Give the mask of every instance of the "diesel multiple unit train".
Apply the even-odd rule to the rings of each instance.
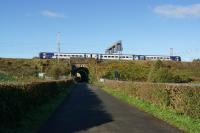
[[[60,53],[60,54],[52,52],[43,52],[39,53],[39,58],[44,59],[56,59],[58,58],[62,59],[79,58],[88,58],[99,60],[155,60],[172,61],[181,61],[181,57],[179,56],[173,56],[155,55],[141,55],[123,54],[106,54],[88,53]]]

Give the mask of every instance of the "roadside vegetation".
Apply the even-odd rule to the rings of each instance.
[[[0,103],[1,107],[0,112],[0,132],[9,132],[10,129],[16,129],[20,127],[21,127],[20,123],[24,123],[23,120],[27,117],[25,116],[30,116],[30,119],[34,119],[30,113],[32,113],[36,110],[44,109],[44,107],[48,108],[48,104],[50,105],[55,102],[59,99],[60,99],[58,96],[67,94],[70,91],[66,90],[73,84],[73,80],[65,80],[63,81],[50,81],[23,83],[24,84],[20,83],[15,84],[9,83],[4,84],[4,83],[0,84]],[[33,115],[37,118],[41,116],[40,112],[34,112],[38,114],[38,116]],[[46,113],[51,112],[52,107],[51,110],[46,110]],[[13,130],[10,132],[15,132],[17,131]],[[28,121],[28,119],[25,120]]]
[[[0,132],[4,132],[8,131],[9,133],[9,129],[16,129],[21,126],[20,125],[21,121],[23,124],[23,118],[24,120],[25,116],[29,115],[31,116],[30,112],[31,113],[38,109],[38,110],[47,104],[51,104],[55,98],[61,99],[58,96],[62,94],[66,94],[66,89],[67,89],[73,84],[73,80],[65,80],[63,81],[45,81],[41,82],[23,83],[11,84],[13,83],[0,84],[0,103],[1,107],[0,112]],[[40,115],[35,117],[37,120]],[[40,114],[39,111],[38,114]]]
[[[0,132],[5,133],[31,133],[36,131],[48,118],[56,108],[64,99],[70,92],[70,86],[73,85],[73,80],[68,77],[69,72],[70,68],[68,62],[62,59],[58,64],[57,60],[51,60],[29,59],[0,59]],[[37,75],[40,73],[45,73],[45,76],[51,77],[47,80],[46,78],[42,78]]]
[[[91,65],[90,74],[91,83],[98,84],[100,78],[104,78],[106,82],[100,86],[109,93],[145,111],[150,113],[155,116],[185,131],[185,132],[198,133],[200,130],[200,86],[197,85],[200,83],[200,64],[199,60],[196,60],[192,62],[184,62],[162,61],[109,61],[101,62],[94,64],[92,67]],[[116,81],[115,72],[118,71],[118,76]]]
[[[116,78],[115,72],[118,72],[117,82],[107,82],[103,88],[126,101],[131,103],[146,111],[151,113],[160,118],[188,132],[195,132],[200,131],[199,126],[200,120],[200,89],[197,85],[192,87],[192,83],[200,83],[200,61],[196,60],[192,62],[152,61],[110,61],[98,62],[91,60],[87,62],[89,73],[89,83],[96,83],[101,78],[112,80]],[[32,127],[29,125],[41,125],[37,122],[40,116],[46,116],[43,120],[47,118],[49,108],[54,109],[58,104],[57,99],[61,98],[60,95],[68,94],[61,88],[69,88],[71,80],[67,82],[59,79],[66,79],[70,72],[70,62],[67,60],[60,60],[59,63],[55,60],[27,59],[0,59],[0,106],[1,104],[0,113],[0,133],[5,129],[16,129],[15,132],[26,131]],[[48,81],[44,78],[39,78],[38,73],[45,73],[45,76],[48,77]],[[36,111],[46,110],[44,115]],[[28,114],[33,112],[36,116]],[[29,123],[26,129],[26,127],[25,123]],[[22,124],[24,128],[19,128]],[[37,121],[33,120],[33,116]]]
[[[175,86],[171,84],[163,84],[147,83],[143,84],[139,83],[115,81],[106,81],[104,84],[100,83],[96,83],[96,85],[102,88],[107,92],[126,102],[135,106],[142,110],[151,114],[156,117],[165,121],[172,125],[174,125],[182,130],[186,132],[197,133],[199,133],[200,129],[200,106],[199,102],[200,98],[200,94],[199,87],[179,86]]]

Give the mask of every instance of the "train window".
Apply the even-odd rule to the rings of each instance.
[[[114,56],[111,57],[114,58]]]
[[[106,58],[107,58],[107,56],[103,56]]]
[[[129,58],[127,55],[126,58]]]
[[[115,56],[115,58],[120,58],[117,56]]]
[[[110,58],[110,56],[107,57]]]

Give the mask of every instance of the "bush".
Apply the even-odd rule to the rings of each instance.
[[[152,82],[163,83],[187,83],[191,81],[191,79],[187,76],[185,75],[175,74],[175,71],[170,67],[172,66],[164,66],[162,62],[162,61],[159,60],[157,61],[153,64],[150,72],[148,77],[148,81]]]
[[[119,62],[115,64],[110,64],[110,68],[105,68],[105,74],[101,76],[104,78],[110,79],[114,79],[115,78],[114,74],[116,70],[117,71],[119,75],[118,79],[120,80],[133,81],[146,81],[148,76],[149,71],[147,67],[141,66],[133,62],[129,61],[130,62]]]
[[[65,75],[65,76],[69,74],[70,72],[69,68],[63,64],[59,63],[57,64],[55,64],[50,67],[47,71],[47,75],[53,77],[55,79],[59,79],[59,77]]]
[[[41,105],[48,102],[49,100],[60,93],[66,88],[70,86],[73,82],[74,81],[68,80],[66,81],[57,81],[39,82],[23,84],[0,84],[0,126],[10,126],[8,127],[16,126],[16,123],[22,119],[24,114],[28,113],[29,111],[30,110],[40,106]]]
[[[141,83],[127,82],[117,81],[119,82],[113,81],[106,81],[105,84],[108,87],[116,91],[120,91],[121,93],[125,93],[130,96],[136,97],[145,101],[151,103],[158,105],[164,108],[166,108],[175,109],[178,113],[183,114],[185,114],[194,118],[200,118],[200,87],[198,86],[182,85],[154,83]]]

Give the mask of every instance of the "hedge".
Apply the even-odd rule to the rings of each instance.
[[[40,82],[21,84],[0,84],[0,125],[5,127],[6,126],[13,127],[11,126],[16,126],[18,121],[22,119],[24,114],[29,113],[30,110],[34,110],[34,108],[41,106],[41,105],[46,103],[52,98],[53,98],[64,90],[64,88],[68,87],[74,82],[71,80],[68,80],[64,81],[52,81]]]
[[[178,112],[176,113],[184,114],[190,116],[194,118],[200,118],[200,86],[195,85],[183,84],[169,84],[159,83],[161,84],[155,83],[144,83],[132,82],[116,81],[106,80],[105,85],[110,88],[116,91],[120,91],[129,95],[129,96],[138,98],[148,102],[151,103],[158,105],[164,108],[169,108],[174,109]]]

